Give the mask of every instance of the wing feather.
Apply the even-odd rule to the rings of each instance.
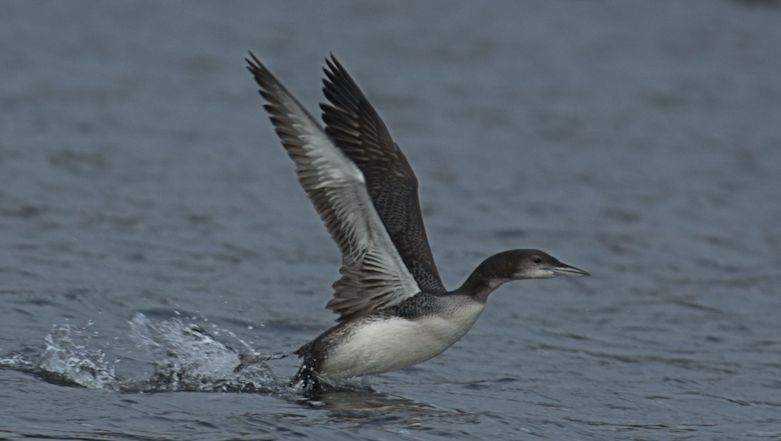
[[[326,132],[345,155],[353,161],[364,175],[368,192],[374,206],[400,256],[420,287],[427,292],[446,292],[440,277],[428,241],[420,209],[418,195],[418,181],[406,158],[392,138],[383,121],[355,82],[333,55],[326,62],[323,92],[329,103],[321,104]]]
[[[299,181],[306,192],[342,254],[341,278],[333,284],[334,294],[327,307],[338,314],[341,321],[395,304],[419,292],[420,288],[399,255],[371,201],[363,173],[333,142],[309,114],[256,57],[251,52],[247,67],[260,88],[259,92],[266,102],[264,106],[284,147],[295,164]]]

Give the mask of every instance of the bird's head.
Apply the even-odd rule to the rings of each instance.
[[[565,275],[588,276],[588,272],[564,263],[552,256],[540,250],[532,249],[518,249],[506,251],[492,257],[498,257],[505,263],[498,266],[499,271],[496,275],[510,280],[527,279],[550,278]]]

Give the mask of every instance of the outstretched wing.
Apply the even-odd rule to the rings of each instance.
[[[251,59],[247,59],[248,68],[260,88],[259,93],[268,102],[264,106],[284,147],[295,164],[299,180],[342,254],[341,278],[333,285],[335,292],[327,307],[340,315],[340,321],[392,305],[418,293],[420,289],[397,252],[373,205],[366,188],[364,176],[356,165],[336,146],[315,121],[259,60],[250,52]]]
[[[415,175],[404,155],[392,139],[388,130],[378,114],[354,81],[332,54],[326,61],[324,85],[323,91],[329,102],[320,105],[326,125],[325,131],[339,148],[363,173],[368,191],[374,206],[400,256],[420,287],[427,292],[442,292],[446,290],[441,280],[431,252],[421,214],[418,196],[418,183]]]

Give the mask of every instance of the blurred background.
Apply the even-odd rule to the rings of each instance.
[[[59,439],[601,439],[778,439],[781,435],[781,227],[781,2],[709,0],[669,1],[194,2],[2,1],[0,17],[0,332],[0,437]],[[515,282],[493,295],[477,327],[446,353],[418,367],[361,380],[354,391],[310,401],[283,386],[298,364],[290,358],[270,364],[269,393],[191,393],[209,389],[155,376],[161,362],[184,367],[200,349],[181,351],[181,343],[139,338],[139,327],[165,334],[197,325],[218,337],[229,335],[259,354],[293,350],[334,323],[326,309],[340,256],[295,179],[293,167],[272,130],[243,59],[251,49],[316,116],[325,55],[335,54],[363,88],[415,169],[431,247],[447,286],[456,288],[482,258],[505,248],[536,247],[593,273],[590,279]],[[196,361],[217,374],[196,382],[210,386],[223,384],[212,355]],[[146,395],[126,384],[143,380]]]

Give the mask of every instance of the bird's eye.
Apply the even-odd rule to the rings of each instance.
[[[541,263],[542,261],[541,257],[539,256],[533,256],[532,259],[533,262],[537,264]]]

